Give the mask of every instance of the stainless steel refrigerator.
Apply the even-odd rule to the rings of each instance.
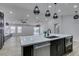
[[[4,42],[4,13],[0,12],[0,50],[3,46]]]

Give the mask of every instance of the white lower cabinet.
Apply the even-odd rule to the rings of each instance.
[[[50,56],[50,43],[47,43],[43,44],[38,45],[40,46],[37,45],[34,49],[34,56]]]

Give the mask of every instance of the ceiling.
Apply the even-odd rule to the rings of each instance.
[[[41,12],[42,13],[44,13],[46,9],[50,9],[51,13],[58,12],[59,8],[62,12],[61,13],[65,15],[68,15],[73,13],[74,11],[75,10],[79,10],[79,7],[75,9],[73,7],[75,5],[79,6],[79,3],[58,3],[56,6],[56,7],[55,6],[54,3],[36,3],[38,4],[34,3],[1,3],[0,5],[5,6],[11,8],[16,8],[14,9],[22,8],[22,10],[26,10],[27,13],[28,11],[27,10],[31,11],[32,13],[32,11],[36,5],[38,5]],[[47,7],[49,6],[53,6],[51,8]],[[57,9],[56,10],[55,12],[55,7]]]
[[[36,3],[38,4],[34,3],[0,3],[0,6],[6,8],[6,11],[8,8],[10,12],[10,9],[16,16],[14,17],[18,20],[24,19],[28,19],[30,23],[31,21],[32,23],[36,21],[37,22],[42,22],[46,20],[43,20],[47,18],[43,15],[45,15],[45,12],[48,8],[50,11],[52,16],[48,19],[52,19],[53,14],[56,12],[57,12],[59,16],[64,15],[65,16],[69,15],[73,15],[76,13],[73,11],[77,11],[75,10],[79,11],[79,3],[57,3],[56,8],[54,4],[55,3]],[[33,14],[33,10],[36,5],[38,5],[39,8],[41,13],[37,16]],[[74,9],[74,7],[75,7],[75,8]],[[11,15],[10,14],[10,16],[11,16]],[[37,19],[38,19],[38,20],[37,21]]]

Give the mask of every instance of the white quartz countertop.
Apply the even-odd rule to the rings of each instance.
[[[21,41],[21,46],[27,46],[40,43],[50,41],[57,40],[57,39],[66,37],[73,36],[71,35],[59,34],[50,34],[50,36],[59,36],[56,38],[51,38],[53,39],[47,38],[46,39],[43,35],[39,35],[27,36],[22,36],[20,37]]]

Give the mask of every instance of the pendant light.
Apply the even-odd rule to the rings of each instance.
[[[6,23],[7,27],[9,24],[7,21]]]
[[[24,24],[25,22],[26,24],[28,19],[21,19],[21,21],[20,19],[21,23],[23,23]]]
[[[33,11],[34,14],[37,15],[41,12],[40,11],[37,5],[36,5]]]
[[[78,11],[75,11],[76,14],[72,17],[75,19],[79,19],[79,15],[78,14],[77,15]]]
[[[46,10],[45,17],[50,17],[51,15],[49,10]]]
[[[57,12],[56,14],[55,12],[53,18],[56,19],[58,18]]]
[[[57,13],[56,12],[54,13],[53,18],[55,19],[59,18],[58,17]],[[55,8],[54,12],[56,9],[56,7],[57,3],[54,3],[55,7]]]
[[[4,19],[4,15],[1,11],[0,14],[0,19]]]

